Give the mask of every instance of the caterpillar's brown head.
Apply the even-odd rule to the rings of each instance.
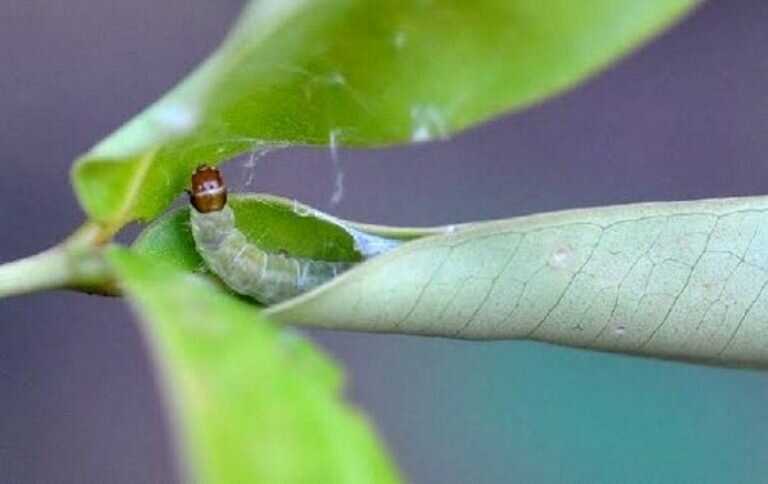
[[[220,173],[217,168],[203,165],[196,169],[191,178],[190,202],[197,211],[203,213],[213,212],[222,210],[226,204],[227,200],[227,190]]]

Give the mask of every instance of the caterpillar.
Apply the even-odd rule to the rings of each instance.
[[[232,290],[266,305],[274,304],[296,296],[327,282],[357,263],[350,262],[317,260],[297,257],[282,253],[270,252],[247,240],[246,236],[236,227],[234,212],[227,203],[227,189],[218,168],[203,165],[197,168],[191,177],[190,204],[190,223],[196,248],[209,269],[214,273]],[[356,247],[365,260],[395,247],[401,242],[364,233],[347,226],[340,221],[326,214],[313,213],[320,218],[344,228],[354,240]]]

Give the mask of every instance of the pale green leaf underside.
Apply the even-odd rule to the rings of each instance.
[[[174,421],[186,470],[200,483],[274,483],[279,482],[398,483],[397,474],[364,420],[353,410],[340,403],[341,377],[339,370],[293,330],[276,328],[251,307],[223,293],[200,278],[167,266],[155,258],[132,254],[125,250],[114,250],[109,256],[129,300],[138,313],[158,365]]]
[[[366,146],[441,138],[503,112],[521,108],[575,84],[662,29],[693,5],[696,0],[593,0],[585,3],[571,0],[442,0],[438,1],[306,0],[264,0],[250,3],[233,32],[217,52],[178,87],[84,155],[73,169],[74,184],[81,203],[91,218],[118,227],[131,220],[154,218],[185,187],[191,170],[201,162],[215,163],[265,144],[292,143]]]
[[[322,327],[480,339],[529,339],[602,350],[708,362],[715,364],[765,366],[768,359],[768,197],[658,203],[575,210],[477,224],[458,231],[416,240],[360,266],[316,290],[266,310],[270,317],[285,322]]]

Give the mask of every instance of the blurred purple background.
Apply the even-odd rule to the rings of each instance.
[[[316,332],[311,334],[348,366],[348,395],[370,413],[407,476],[416,483],[579,482],[764,482],[768,473],[768,375],[760,372],[721,369],[593,353],[522,342],[476,343],[412,337]],[[377,224],[434,225],[593,205],[766,193],[768,136],[768,3],[760,0],[711,1],[682,24],[591,82],[525,113],[505,117],[441,143],[366,152],[340,150],[346,190],[342,202],[331,210],[343,217]],[[241,0],[132,2],[6,0],[0,7],[0,150],[5,169],[0,181],[0,262],[42,250],[68,234],[83,218],[68,183],[70,161],[174,84],[216,45],[241,7]],[[146,354],[129,309],[119,300],[57,292],[0,300],[0,483],[168,483],[176,480],[166,427]],[[292,149],[270,153],[251,169],[241,160],[229,165],[230,173],[242,174],[239,189],[280,193],[328,210],[336,176],[328,150]]]

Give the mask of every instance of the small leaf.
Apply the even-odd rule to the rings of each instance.
[[[360,255],[355,249],[353,237],[341,227],[317,216],[320,212],[303,204],[280,197],[263,194],[242,195],[234,194],[229,196],[229,203],[236,215],[236,224],[249,240],[258,241],[260,247],[271,252],[283,251],[297,257],[334,261],[360,261]],[[204,267],[204,263],[196,250],[189,226],[189,207],[185,207],[169,212],[142,231],[132,248],[141,253],[155,256],[182,269],[196,271]],[[341,220],[340,222],[359,230],[389,238],[407,240],[442,232],[442,228],[429,229],[397,228],[362,224]]]
[[[72,174],[80,203],[91,218],[117,229],[130,220],[155,218],[186,185],[190,173],[200,162],[214,163],[267,144],[327,144],[370,146],[441,138],[506,111],[522,108],[565,89],[599,70],[665,27],[698,2],[694,0],[612,0],[532,2],[528,0],[422,1],[264,0],[250,3],[231,34],[217,52],[176,88],[79,159]]]
[[[111,252],[110,257],[128,298],[140,316],[161,374],[188,475],[200,483],[224,483],[327,482],[356,484],[361,482],[392,483],[398,481],[396,472],[363,419],[354,411],[339,403],[341,375],[338,369],[293,330],[276,328],[252,308],[224,294],[201,279],[169,267],[157,259],[118,249]]]

